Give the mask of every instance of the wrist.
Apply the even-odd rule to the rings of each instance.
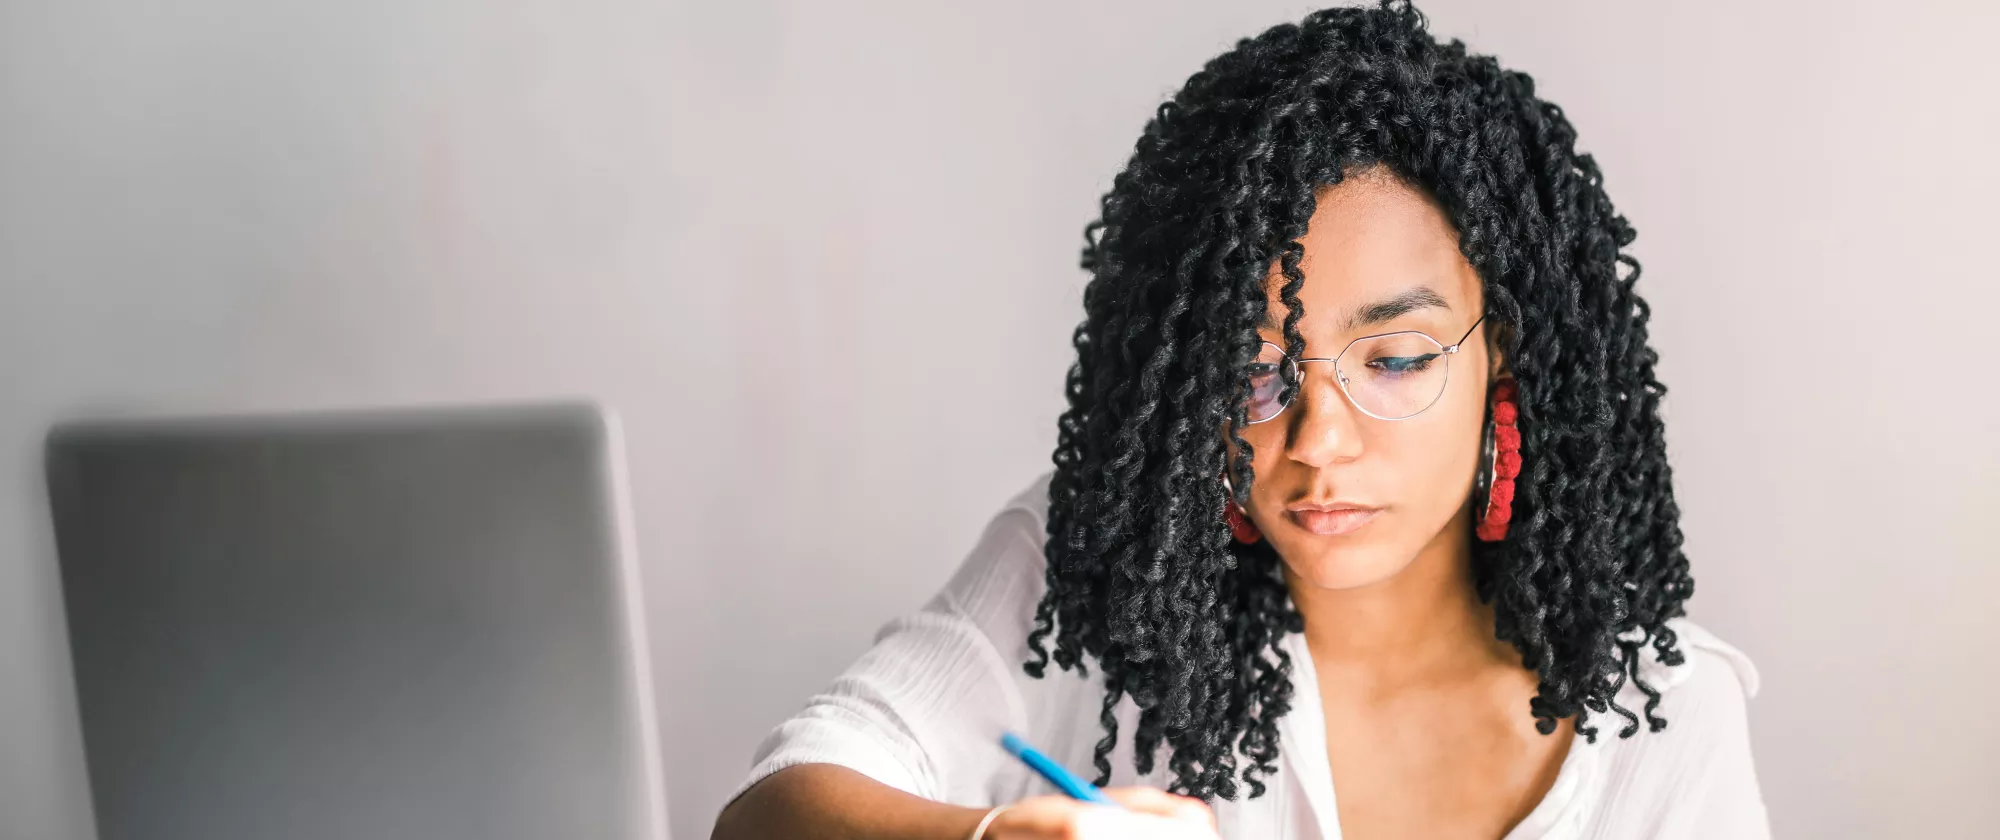
[[[1003,813],[1010,808],[1012,804],[1002,804],[986,811],[967,838],[967,840],[991,840],[989,833],[992,826]]]

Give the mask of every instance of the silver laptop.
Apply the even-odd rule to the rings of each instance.
[[[338,414],[74,423],[60,426],[47,439],[46,463],[93,804],[100,840],[370,840],[452,838],[471,840],[664,840],[666,830],[640,602],[625,514],[617,426],[595,406],[564,404]]]

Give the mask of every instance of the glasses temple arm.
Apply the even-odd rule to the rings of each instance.
[[[1456,342],[1455,341],[1449,348],[1454,352],[1469,338],[1471,334],[1484,320],[1487,315],[1482,314],[1468,329],[1464,335]]]

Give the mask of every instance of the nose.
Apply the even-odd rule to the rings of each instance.
[[[1359,426],[1362,416],[1338,385],[1334,365],[1328,362],[1300,364],[1300,390],[1285,414],[1289,423],[1286,453],[1293,460],[1316,468],[1357,458],[1363,449]]]

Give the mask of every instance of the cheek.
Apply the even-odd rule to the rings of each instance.
[[[1447,517],[1468,499],[1478,466],[1482,441],[1484,413],[1482,408],[1439,412],[1430,422],[1405,430],[1411,433],[1384,440],[1382,455],[1392,467],[1401,500],[1413,509]]]
[[[1253,448],[1253,456],[1250,463],[1260,477],[1276,474],[1279,463],[1285,459],[1284,450],[1287,443],[1283,427],[1275,422],[1254,425],[1240,431],[1240,437]],[[1240,457],[1241,452],[1224,436],[1231,458]]]

